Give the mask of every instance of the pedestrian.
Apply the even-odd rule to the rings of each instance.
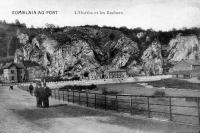
[[[51,89],[45,85],[47,84],[45,82],[44,84],[44,91],[45,93],[43,101],[43,106],[44,108],[48,108],[49,106],[49,98],[51,95]]]
[[[32,96],[33,94],[33,92],[34,88],[32,84],[32,82],[29,86],[29,91]]]
[[[13,86],[11,84],[9,90],[13,90]]]
[[[36,97],[36,104],[37,102],[36,106],[38,107],[42,107],[42,103],[44,92],[44,90],[41,83],[37,83],[35,89],[34,94]]]

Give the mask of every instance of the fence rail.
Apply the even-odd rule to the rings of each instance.
[[[157,117],[166,119],[170,121],[185,123],[185,124],[200,125],[200,97],[195,97],[173,96],[155,96],[133,95],[118,95],[104,94],[79,91],[66,89],[62,90],[56,89],[52,89],[52,96],[50,97],[57,99],[61,101],[65,101],[75,103],[81,105],[98,109],[111,110],[118,112],[123,112],[128,113],[132,115],[140,115],[145,116],[148,118]],[[28,89],[24,86],[18,86],[24,90]]]
[[[189,98],[193,99],[192,104],[185,105],[181,105],[175,104],[178,98],[179,99],[186,99],[186,97],[181,96],[175,97],[177,96],[166,96],[162,97],[158,96],[153,96],[131,95],[113,95],[94,93],[69,90],[63,90],[53,89],[52,92],[52,98],[58,99],[59,100],[66,101],[82,105],[89,107],[102,109],[107,110],[113,110],[119,112],[123,112],[128,113],[132,115],[140,115],[144,116],[144,115],[149,118],[155,117],[159,117],[167,119],[171,121],[179,122],[187,124],[200,125],[200,97],[187,97],[187,99]],[[157,103],[154,102],[157,101]]]

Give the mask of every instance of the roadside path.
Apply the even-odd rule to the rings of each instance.
[[[184,133],[198,133],[199,127],[190,126],[175,124],[168,122],[164,122],[152,120],[140,119],[133,118],[122,116],[116,115],[109,112],[101,111],[96,110],[76,105],[68,104],[52,99],[50,99],[50,103],[51,107],[47,109],[35,107],[35,97],[31,96],[28,92],[22,90],[15,87],[13,91],[9,90],[7,86],[0,86],[0,133]]]

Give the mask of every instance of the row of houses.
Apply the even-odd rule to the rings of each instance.
[[[1,81],[8,82],[21,82],[30,81],[45,75],[45,69],[41,67],[38,63],[29,61],[23,61],[23,63],[18,63],[12,62],[4,64],[0,69]],[[169,70],[168,74],[170,74],[177,78],[186,78],[199,77],[200,75],[200,61],[192,60],[182,60],[176,64]],[[101,74],[97,74],[96,71],[95,71],[88,73],[88,76],[82,77],[82,79],[95,80],[95,79],[108,78],[127,78],[128,76],[126,70],[122,69],[118,70],[113,70],[105,72]]]
[[[123,69],[119,69],[117,70],[112,70],[99,73],[95,72],[97,71],[93,71],[89,73],[88,72],[88,77],[86,78],[86,77],[82,76],[82,79],[87,78],[90,79],[90,80],[101,79],[116,78],[124,78],[128,77],[127,72],[127,71]]]
[[[0,69],[1,81],[6,82],[22,82],[31,81],[37,78],[41,78],[44,77],[45,73],[45,69],[43,68],[38,64],[34,62],[29,61],[25,61],[22,63],[17,63],[13,62],[7,63]],[[127,73],[126,70],[113,70],[111,71],[107,71],[106,73],[102,73],[101,76],[96,76],[100,74],[97,74],[96,71],[88,73],[88,76],[86,77],[82,77],[82,79],[95,80],[95,79],[106,78],[125,78],[127,77]]]

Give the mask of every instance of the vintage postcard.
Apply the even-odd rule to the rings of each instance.
[[[0,133],[199,133],[200,129],[200,0],[8,0],[0,2]]]

